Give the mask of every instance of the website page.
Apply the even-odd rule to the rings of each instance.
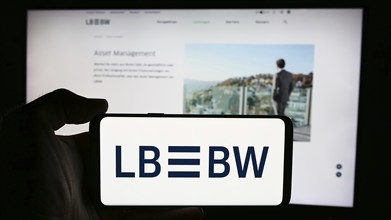
[[[277,9],[199,10],[32,10],[28,11],[27,52],[27,102],[31,101],[44,94],[59,88],[66,88],[82,96],[94,98],[104,98],[108,100],[110,113],[153,113],[278,115],[284,105],[274,100],[273,95],[278,87],[282,97],[288,94],[284,114],[291,118],[294,125],[294,142],[292,188],[291,203],[317,205],[352,207],[353,202],[360,72],[362,20],[362,9]],[[88,124],[80,125],[67,125],[56,132],[59,134],[72,134],[88,130]],[[283,94],[284,87],[281,78],[290,79],[289,93]],[[289,73],[290,77],[278,77],[281,70]],[[279,59],[285,60],[285,66],[276,66]]]

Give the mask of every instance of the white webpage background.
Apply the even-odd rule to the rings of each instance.
[[[292,189],[291,204],[300,204],[342,206],[351,207],[353,202],[356,144],[356,130],[357,122],[361,49],[362,9],[341,9],[337,10],[317,9],[294,9],[290,15],[267,15],[262,20],[269,20],[267,24],[254,23],[259,17],[255,10],[216,10],[196,11],[154,10],[160,13],[142,13],[111,14],[107,10],[104,15],[83,11],[30,11],[28,15],[27,70],[27,102],[62,86],[84,96],[106,98],[109,102],[109,112],[143,113],[150,112],[183,113],[184,46],[191,43],[218,44],[309,44],[315,45],[314,76],[311,111],[311,142],[294,142]],[[104,79],[104,83],[94,83],[93,62],[127,62],[137,63],[169,63],[174,65],[170,70],[171,80],[128,80]],[[95,50],[119,50],[129,50],[156,51],[156,57],[101,57],[93,55]],[[102,17],[111,19],[111,26],[86,26],[86,19]],[[58,132],[64,134],[88,130],[87,125],[76,127],[65,127]],[[336,164],[342,164],[342,177],[336,178]],[[225,24],[228,19],[241,20],[240,24],[234,26]],[[205,20],[212,21],[207,25],[193,24],[193,20]],[[161,24],[156,20],[177,20],[177,24]]]

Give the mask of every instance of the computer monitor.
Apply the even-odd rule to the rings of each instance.
[[[82,96],[108,99],[110,113],[164,113],[189,114],[277,114],[276,103],[272,98],[276,75],[279,70],[276,64],[277,59],[285,59],[285,69],[293,74],[294,85],[285,113],[294,122],[294,131],[291,205],[301,205],[351,208],[354,204],[357,135],[361,64],[361,55],[364,7],[253,7],[247,8],[221,7],[173,8],[167,7],[131,7],[116,8],[103,7],[61,8],[32,8],[27,11],[27,63],[26,94],[28,102],[58,88],[66,88]],[[88,123],[80,126],[65,126],[56,132],[60,134],[70,134],[88,130]]]

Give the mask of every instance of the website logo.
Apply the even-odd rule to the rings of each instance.
[[[105,26],[110,25],[111,20],[109,19],[95,18],[85,19],[85,24],[89,26]]]

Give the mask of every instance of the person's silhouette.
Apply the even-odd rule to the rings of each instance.
[[[290,95],[294,88],[294,82],[292,74],[289,71],[285,70],[285,60],[283,59],[278,59],[276,62],[277,68],[278,66],[279,71],[276,75],[275,82],[275,86],[274,93],[278,94],[276,98],[275,99],[275,100],[277,104],[277,114],[280,115],[285,115],[285,110],[288,104],[289,99]]]

